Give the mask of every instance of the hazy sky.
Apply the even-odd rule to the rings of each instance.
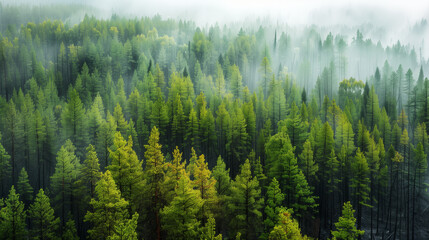
[[[391,44],[399,40],[404,43],[410,43],[416,46],[422,46],[423,37],[429,38],[429,26],[420,33],[409,34],[411,27],[417,22],[429,18],[429,0],[185,0],[60,0],[0,0],[2,3],[27,4],[73,3],[90,4],[101,10],[102,17],[108,18],[114,13],[128,17],[152,16],[159,13],[163,18],[183,19],[194,20],[198,26],[204,26],[217,22],[221,24],[227,24],[233,22],[241,22],[245,20],[268,17],[274,23],[279,22],[294,26],[315,24],[328,27],[334,25],[343,25],[354,28],[370,24],[374,26],[373,33],[368,33],[367,37],[373,37],[374,42],[380,40],[386,44]],[[429,56],[429,40],[426,40],[423,48],[424,55]]]
[[[185,1],[169,0],[123,0],[119,1],[115,0],[103,0],[101,5],[96,1],[92,2],[108,11],[121,11],[135,15],[152,15],[159,12],[162,16],[175,17],[185,17],[204,22],[240,20],[245,16],[265,16],[269,15],[273,19],[283,20],[293,24],[300,23],[306,24],[311,23],[316,23],[333,24],[337,23],[352,24],[375,21],[385,24],[395,24],[412,23],[424,17],[429,17],[429,0],[361,0],[357,1],[345,0],[189,0]]]

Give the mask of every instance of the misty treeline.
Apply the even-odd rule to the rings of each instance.
[[[78,25],[69,26],[56,19],[39,23],[10,24],[0,33],[0,133],[0,239],[157,239],[303,239],[316,238],[357,239],[421,239],[427,237],[427,167],[429,108],[429,80],[423,73],[428,64],[413,48],[399,43],[385,47],[368,39],[357,29],[352,36],[320,34],[315,25],[298,32],[289,28],[212,26],[200,29],[191,21],[164,20],[160,17],[129,19],[113,16],[108,21],[86,16]]]

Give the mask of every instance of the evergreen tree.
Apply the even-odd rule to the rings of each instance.
[[[118,131],[115,134],[113,150],[110,150],[110,154],[111,164],[106,168],[110,171],[113,178],[123,198],[131,203],[132,203],[132,207],[137,207],[138,199],[140,196],[139,194],[143,188],[142,184],[143,178],[143,174],[142,163],[138,159],[137,155],[132,148],[133,143],[130,135],[127,142]]]
[[[107,240],[120,240],[125,239],[134,240],[138,240],[137,232],[136,231],[139,214],[135,212],[131,219],[127,220],[123,222],[119,222],[119,224],[115,226],[115,231],[112,235],[107,237]]]
[[[0,210],[0,236],[5,239],[23,239],[27,236],[26,223],[27,214],[24,208],[24,204],[19,198],[19,194],[15,190],[14,186],[12,184],[8,197],[5,201],[5,205]]]
[[[264,212],[265,212],[266,218],[264,221],[264,233],[262,234],[262,238],[266,239],[273,228],[278,221],[280,211],[283,209],[282,206],[285,196],[281,191],[279,184],[280,183],[274,177],[273,179],[269,185],[267,190],[266,197],[266,204]]]
[[[278,223],[270,233],[268,239],[273,240],[284,240],[291,239],[302,240],[309,239],[305,236],[302,236],[301,233],[298,222],[294,219],[293,219],[291,215],[287,210],[284,210],[279,213],[279,218]]]
[[[354,216],[355,209],[354,211],[350,202],[345,202],[343,208],[342,212],[342,216],[340,216],[337,223],[335,223],[336,231],[331,231],[331,233],[335,239],[342,240],[358,239],[360,236],[364,234],[364,231],[356,229],[356,219]]]
[[[1,132],[0,135],[0,186],[1,190],[0,192],[0,196],[3,196],[6,186],[7,178],[11,176],[11,168],[10,157],[1,143]]]
[[[305,122],[302,122],[300,117],[299,110],[295,103],[293,101],[290,111],[289,115],[286,121],[287,132],[289,137],[291,141],[292,146],[296,146],[296,150],[295,152],[297,156],[297,152],[301,152],[302,147],[307,136],[308,127],[306,126]]]
[[[352,181],[352,185],[351,185],[354,190],[355,201],[358,205],[357,216],[357,225],[358,229],[361,229],[362,207],[364,206],[368,206],[366,202],[369,198],[368,194],[369,194],[370,190],[369,185],[370,180],[368,176],[369,172],[369,169],[367,161],[363,153],[358,149],[355,159],[354,163],[352,165],[353,176]]]
[[[177,146],[173,152],[173,158],[172,162],[168,162],[166,163],[167,167],[167,171],[166,172],[164,185],[165,185],[166,198],[166,202],[170,202],[174,198],[175,194],[174,190],[178,187],[178,184],[181,177],[182,169],[185,169],[186,161],[182,161],[182,154],[179,150]]]
[[[103,164],[104,168],[105,168],[110,164],[108,163],[109,157],[109,149],[113,144],[114,134],[116,131],[116,124],[113,118],[110,114],[108,114],[107,119],[108,120],[103,121],[100,126],[97,132],[96,147],[96,151],[99,155],[99,157]]]
[[[248,160],[241,166],[240,173],[236,176],[236,180],[231,185],[231,193],[228,204],[228,208],[230,209],[231,217],[231,236],[234,236],[238,232],[242,233],[246,239],[253,239],[257,237],[259,232],[259,225],[261,222],[262,213],[260,211],[262,207],[263,199],[259,197],[261,192],[257,178],[252,176],[250,164]]]
[[[105,173],[101,174],[101,179],[97,182],[95,190],[96,198],[91,199],[92,211],[88,211],[85,216],[85,222],[92,222],[92,227],[88,231],[90,238],[97,239],[101,238],[104,239],[116,233],[116,227],[127,218],[128,214],[126,210],[128,202],[121,197],[121,193],[117,188],[112,176],[112,175],[108,169]]]
[[[54,200],[57,210],[62,214],[60,214],[62,221],[63,227],[65,224],[65,220],[67,211],[72,211],[74,186],[74,183],[78,177],[80,168],[80,164],[78,159],[75,154],[75,148],[71,141],[67,140],[65,144],[61,148],[58,152],[57,157],[57,161],[55,167],[55,171],[51,178],[51,188],[54,195]]]
[[[316,179],[316,174],[318,170],[318,166],[316,162],[314,161],[313,156],[313,151],[311,146],[311,142],[307,139],[304,144],[302,153],[299,155],[299,159],[298,164],[301,170],[304,174],[309,183],[313,183],[314,184],[317,178]]]
[[[242,92],[242,87],[243,89],[242,82],[242,77],[239,70],[238,66],[234,65],[232,67],[231,65],[230,76],[230,86],[231,92],[235,98],[241,98]]]
[[[164,196],[164,185],[163,187],[165,172],[165,166],[164,157],[161,151],[161,147],[162,147],[159,143],[159,136],[160,134],[157,127],[153,127],[149,140],[147,145],[145,145],[146,150],[145,155],[146,163],[145,176],[147,183],[146,187],[147,191],[145,194],[150,200],[148,205],[151,221],[154,225],[155,230],[156,230],[152,237],[156,237],[158,240],[161,239],[161,230],[160,211],[162,208],[162,203]]]
[[[28,206],[29,202],[33,199],[33,187],[30,185],[27,172],[25,169],[26,168],[22,168],[19,175],[17,185],[17,190],[16,188],[17,193],[19,193],[22,198],[23,202],[27,204]]]
[[[203,201],[199,218],[204,226],[208,219],[208,218],[215,213],[215,209],[218,201],[216,189],[215,187],[216,181],[213,177],[210,170],[208,169],[208,165],[205,160],[204,155],[200,155],[200,156],[196,162],[193,175],[194,179],[193,184],[196,190],[200,191],[200,196]]]
[[[85,197],[89,197],[90,199],[95,197],[95,187],[97,182],[100,178],[100,166],[94,146],[90,144],[86,149],[87,153],[83,164],[81,170],[81,177],[77,180],[77,184],[81,186],[80,193]]]
[[[271,66],[269,60],[267,56],[265,56],[261,62],[259,70],[262,76],[262,80],[261,83],[263,91],[264,96],[268,96],[268,92],[270,77],[271,79],[272,73]]]
[[[83,149],[86,144],[87,131],[86,130],[86,121],[85,110],[77,92],[74,88],[69,91],[69,99],[62,113],[62,125],[64,133],[64,139],[69,139],[77,146],[78,154],[79,156],[83,156]]]
[[[32,222],[32,234],[34,237],[34,239],[55,239],[57,228],[58,230],[60,220],[54,216],[54,211],[51,206],[49,197],[45,195],[43,189],[40,189],[38,194],[36,196],[34,203],[30,206],[29,211],[29,216]]]
[[[77,233],[77,228],[76,230],[75,222],[74,220],[70,218],[66,223],[62,236],[62,239],[67,240],[78,240],[80,239]]]
[[[192,239],[198,237],[198,230],[200,223],[196,217],[202,206],[203,202],[198,191],[193,189],[191,182],[185,170],[181,170],[178,186],[175,190],[176,195],[168,206],[165,206],[160,212],[163,224],[163,229],[167,231],[168,235],[167,234],[168,239]]]

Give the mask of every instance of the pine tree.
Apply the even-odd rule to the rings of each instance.
[[[79,161],[75,154],[75,148],[70,140],[67,140],[65,144],[62,146],[58,152],[56,160],[55,171],[51,178],[51,189],[54,197],[54,201],[57,209],[61,214],[62,222],[63,226],[65,225],[66,211],[72,211],[72,204],[74,188],[74,183],[79,175],[80,165]]]
[[[87,152],[86,157],[82,166],[81,173],[81,177],[77,180],[77,184],[81,186],[80,192],[84,197],[95,198],[95,187],[97,182],[100,178],[100,166],[94,146],[90,144],[86,149]]]
[[[358,149],[355,159],[354,163],[352,165],[353,176],[351,185],[354,190],[355,201],[358,205],[357,212],[357,223],[358,229],[361,229],[362,206],[368,206],[366,202],[369,198],[368,194],[370,190],[369,185],[370,180],[368,176],[369,172],[369,169],[367,161],[363,153]]]
[[[217,137],[219,149],[219,154],[223,156],[226,156],[226,147],[229,128],[230,122],[230,115],[228,111],[226,109],[225,101],[221,101],[223,102],[220,104],[216,113],[217,116],[216,121],[216,132],[218,133]]]
[[[291,141],[292,146],[296,146],[296,150],[295,153],[301,152],[302,147],[307,136],[308,126],[306,126],[305,122],[302,122],[300,117],[299,110],[295,103],[293,101],[288,118],[286,120],[287,133]]]
[[[212,157],[212,152],[213,150],[212,145],[216,143],[215,122],[213,115],[211,110],[206,108],[206,104],[204,103],[200,109],[199,134],[199,138],[201,142],[201,151],[207,154],[207,155],[209,159],[211,155]]]
[[[67,240],[78,240],[80,239],[77,233],[77,228],[76,230],[75,222],[74,220],[70,218],[66,223],[63,231],[62,238],[62,239]]]
[[[22,168],[19,175],[16,189],[17,193],[19,193],[24,203],[25,203],[28,205],[33,198],[33,187],[30,185],[27,172],[25,169],[26,168]]]
[[[43,162],[45,161],[42,156],[43,154],[43,148],[45,147],[46,137],[47,135],[46,126],[42,117],[38,109],[37,109],[34,115],[35,133],[35,144],[36,148],[37,164],[37,180],[38,188],[40,189],[42,181]]]
[[[247,160],[241,167],[240,173],[236,176],[236,180],[231,185],[231,194],[228,203],[228,207],[231,214],[231,225],[232,229],[231,236],[233,236],[238,232],[242,233],[245,237],[245,239],[255,239],[259,234],[259,226],[261,222],[262,213],[260,211],[262,207],[263,200],[260,196],[261,191],[258,180],[252,176],[250,162]]]
[[[18,144],[20,136],[18,127],[20,119],[17,114],[15,103],[11,99],[6,109],[4,122],[4,126],[5,142],[8,143],[6,147],[7,147],[10,156],[11,162],[12,184],[16,184],[16,178],[17,174],[16,169],[16,161],[18,149]]]
[[[62,125],[64,133],[64,139],[70,139],[77,147],[79,156],[83,156],[83,150],[81,155],[80,154],[86,144],[86,133],[87,135],[86,126],[86,121],[85,110],[82,103],[78,93],[74,88],[69,91],[69,99],[62,113]]]
[[[101,174],[101,179],[97,182],[95,190],[96,198],[91,199],[90,203],[93,210],[86,213],[84,222],[92,222],[92,227],[88,231],[90,238],[97,239],[102,238],[104,239],[112,235],[116,232],[116,226],[125,220],[128,214],[126,209],[129,203],[121,197],[121,193],[117,188],[112,176],[112,175],[108,169],[105,173]]]
[[[309,239],[305,236],[301,236],[301,231],[299,227],[298,221],[292,218],[291,213],[286,210],[284,210],[279,213],[279,218],[278,223],[270,233],[268,239],[273,240],[284,240],[291,239],[302,240]]]
[[[191,108],[186,126],[187,128],[185,135],[186,147],[189,148],[199,149],[199,121],[196,112],[193,108]]]
[[[225,93],[225,81],[223,71],[221,66],[218,62],[217,67],[217,73],[215,81],[215,92],[218,97],[222,98]]]
[[[423,188],[423,180],[426,173],[428,165],[427,160],[427,155],[424,151],[423,144],[419,142],[417,146],[414,150],[413,148],[414,156],[411,170],[413,175],[412,180],[412,197],[411,195],[412,203],[412,229],[411,233],[413,240],[415,235],[415,225],[416,205],[416,200],[421,193]]]
[[[279,184],[279,182],[274,177],[268,187],[266,195],[266,205],[264,210],[266,217],[264,221],[264,233],[262,234],[262,238],[267,239],[269,234],[274,227],[278,221],[280,212],[283,208],[282,209],[282,204],[284,200],[285,196],[281,191]]]
[[[270,79],[272,75],[272,72],[269,60],[267,56],[265,56],[262,61],[260,65],[259,72],[261,73],[262,77],[261,85],[262,85],[263,92],[264,96],[268,96],[268,91]]]
[[[182,169],[185,169],[186,161],[182,161],[182,154],[179,150],[177,146],[173,152],[173,158],[172,162],[168,162],[166,163],[167,167],[167,169],[165,177],[165,183],[164,181],[166,196],[166,202],[169,203],[174,198],[175,194],[174,190],[178,187],[179,179],[180,181],[181,174]]]
[[[5,201],[5,206],[0,209],[0,236],[5,239],[11,239],[15,240],[20,239],[25,239],[27,233],[26,226],[26,220],[27,214],[24,208],[24,204],[19,198],[19,194],[15,190],[13,184],[12,186],[7,199]]]
[[[199,218],[204,226],[208,219],[208,218],[216,213],[215,211],[218,201],[216,189],[215,187],[216,181],[213,177],[210,170],[209,170],[207,162],[205,160],[204,155],[200,155],[197,161],[196,161],[193,175],[194,177],[193,184],[196,190],[200,191],[200,196],[203,201],[199,217]]]
[[[210,240],[222,240],[222,234],[220,234],[216,235],[216,222],[214,218],[212,217],[210,218],[209,218],[206,224],[203,229],[202,235],[203,239]]]
[[[142,163],[138,159],[137,155],[132,148],[133,144],[131,137],[129,137],[127,142],[118,131],[115,134],[113,149],[109,151],[111,152],[109,156],[111,160],[111,164],[107,168],[111,173],[114,180],[123,198],[131,203],[132,203],[132,207],[137,207],[138,199],[140,197],[139,193],[142,189],[143,174]]]
[[[51,206],[49,197],[45,195],[43,189],[40,189],[38,194],[36,196],[34,203],[30,206],[29,211],[29,216],[32,222],[32,228],[31,232],[35,239],[52,239],[56,236],[56,232],[59,226],[60,219],[54,217],[54,211]]]
[[[175,190],[175,196],[169,205],[164,207],[160,212],[163,224],[163,228],[168,234],[168,239],[192,239],[198,237],[198,230],[200,223],[196,217],[202,206],[203,202],[198,191],[192,188],[192,184],[185,170],[181,170],[178,186]]]
[[[232,65],[230,71],[230,81],[229,85],[230,85],[231,92],[235,98],[241,98],[242,92],[242,87],[243,89],[242,82],[242,77],[239,70],[238,66],[234,65]]]
[[[3,196],[4,192],[5,189],[7,185],[6,184],[7,178],[10,177],[11,173],[11,168],[10,157],[1,143],[1,132],[0,135],[0,186],[1,190],[0,192],[0,196]]]
[[[355,209],[354,211],[350,202],[345,202],[343,208],[342,212],[342,216],[340,216],[337,223],[335,223],[336,231],[331,231],[331,233],[335,239],[342,240],[358,239],[360,236],[364,234],[364,231],[356,229],[356,219],[354,216]]]
[[[119,131],[124,137],[129,137],[127,136],[126,136],[127,126],[128,125],[124,117],[121,105],[118,103],[114,109],[113,115],[113,119],[116,124],[116,130]]]
[[[107,237],[107,240],[120,240],[124,239],[131,240],[138,240],[137,232],[136,231],[139,214],[135,212],[131,219],[127,219],[123,222],[119,222],[115,227],[115,231],[112,235]]]
[[[159,136],[160,134],[157,127],[153,127],[149,140],[147,145],[145,145],[146,150],[145,154],[146,164],[145,175],[147,183],[147,191],[146,196],[150,199],[149,204],[149,210],[152,218],[151,222],[155,224],[155,230],[154,238],[161,239],[161,230],[160,211],[162,208],[162,202],[164,197],[163,192],[164,185],[163,187],[165,172],[165,166],[164,157],[161,151],[162,146],[159,143]]]
[[[231,183],[229,171],[229,169],[226,169],[226,165],[220,155],[217,160],[217,165],[213,168],[212,175],[216,181],[215,184],[215,189],[219,196],[225,196],[229,194]]]
[[[372,130],[374,126],[378,121],[380,116],[380,111],[378,97],[373,86],[372,85],[366,105],[365,110],[366,112],[365,117],[366,115],[365,122],[367,126],[368,126],[370,130]]]
[[[313,157],[313,153],[311,145],[311,142],[307,139],[304,144],[302,153],[299,156],[300,161],[298,161],[298,164],[301,170],[304,174],[309,183],[315,183],[317,179],[316,176],[317,171],[318,173],[318,166],[316,162],[314,161]]]

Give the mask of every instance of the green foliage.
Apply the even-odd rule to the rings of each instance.
[[[24,239],[27,233],[26,226],[27,211],[24,208],[24,204],[19,198],[20,194],[16,193],[14,186],[12,186],[9,193],[8,198],[4,201],[5,205],[0,210],[0,235],[5,239]]]
[[[282,204],[284,200],[285,196],[281,191],[279,184],[280,183],[274,177],[273,179],[269,185],[267,190],[266,197],[266,205],[264,211],[266,215],[266,219],[264,221],[264,232],[262,236],[265,240],[275,225],[278,221],[279,215],[280,213],[283,209]]]
[[[138,212],[133,214],[132,219],[126,220],[123,222],[119,222],[119,224],[115,226],[115,231],[112,235],[107,237],[107,240],[119,240],[123,239],[136,240],[138,239],[136,230],[137,226],[137,223],[139,216]]]
[[[234,236],[238,231],[246,236],[245,239],[256,238],[259,232],[259,227],[262,221],[261,219],[262,215],[261,210],[263,202],[263,198],[260,198],[260,194],[261,190],[257,178],[252,176],[250,164],[248,160],[241,166],[240,172],[236,177],[235,181],[231,185],[231,194],[227,205],[231,215],[231,226],[233,231],[230,236]]]
[[[90,144],[86,149],[87,153],[83,164],[81,170],[81,177],[75,182],[81,187],[80,192],[84,197],[95,198],[95,187],[97,182],[100,178],[100,166],[94,146]]]
[[[351,202],[345,202],[342,211],[342,216],[339,217],[338,222],[335,223],[336,231],[332,231],[332,234],[335,239],[349,240],[352,239],[358,239],[358,237],[364,234],[364,231],[356,229],[356,218],[354,217],[354,213],[355,211],[350,203]]]
[[[9,177],[11,173],[11,168],[10,157],[1,143],[0,144],[0,180],[1,194],[3,194],[7,177]],[[1,140],[1,132],[0,134],[0,142]]]
[[[121,193],[117,188],[112,176],[112,175],[108,169],[105,173],[101,174],[101,179],[97,182],[95,190],[96,197],[92,199],[90,203],[92,207],[92,210],[87,212],[85,216],[85,222],[92,222],[92,227],[88,231],[89,236],[94,239],[101,238],[106,238],[116,233],[118,224],[124,222],[128,215],[127,209],[128,202],[121,197]]]
[[[73,183],[77,180],[80,173],[80,164],[78,159],[75,154],[75,148],[73,144],[70,140],[67,140],[65,144],[59,149],[57,156],[57,161],[54,174],[51,177],[51,188],[54,195],[54,200],[57,210],[61,212],[61,217],[64,223],[67,211],[71,209],[72,201],[75,187]]]
[[[302,236],[301,233],[298,223],[295,219],[293,219],[290,213],[286,210],[282,210],[279,214],[278,219],[279,217],[278,223],[270,233],[268,239],[273,240],[280,240],[293,239],[300,240],[309,239],[305,236]]]
[[[54,217],[54,211],[51,206],[49,197],[45,195],[43,189],[40,189],[35,199],[33,204],[29,207],[29,217],[32,222],[32,228],[31,232],[35,239],[52,239],[56,236],[59,225],[60,219]]]
[[[190,239],[198,237],[198,230],[200,223],[197,218],[197,215],[203,203],[198,190],[194,190],[185,170],[182,170],[180,174],[181,175],[178,186],[175,190],[176,195],[168,206],[165,206],[160,212],[163,224],[163,229],[168,232],[168,239]]]
[[[17,185],[17,193],[19,193],[22,198],[24,202],[28,204],[33,198],[33,187],[30,185],[27,172],[25,169],[26,168],[22,168],[19,175]]]
[[[115,150],[109,150],[110,154],[111,164],[106,168],[110,171],[115,182],[124,199],[132,203],[136,208],[137,198],[141,197],[138,193],[142,191],[143,171],[141,162],[139,161],[136,152],[132,149],[133,143],[130,135],[127,142],[118,131],[115,134],[113,149]]]

